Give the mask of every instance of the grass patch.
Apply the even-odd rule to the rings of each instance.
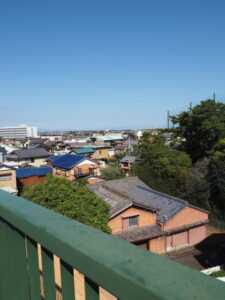
[[[225,270],[218,270],[220,271],[216,271],[210,274],[210,276],[217,277],[225,277]]]

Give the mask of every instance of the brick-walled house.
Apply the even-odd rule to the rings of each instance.
[[[94,191],[97,195],[104,199],[110,205],[111,209],[110,219],[108,224],[112,230],[112,234],[121,239],[139,246],[153,252],[160,254],[176,250],[197,244],[206,237],[206,225],[208,222],[208,212],[200,208],[193,206],[186,201],[153,190],[136,177],[131,178],[121,179],[97,183],[88,186],[90,190]]]
[[[65,155],[58,157],[60,158],[53,159],[52,163],[53,171],[53,175],[57,177],[60,177],[65,178],[70,181],[73,181],[86,176],[93,175],[100,175],[100,169],[99,164],[95,161],[87,157],[82,155],[66,154]]]
[[[52,168],[49,166],[42,166],[44,167],[34,168],[21,168],[16,170],[16,174],[17,184],[19,191],[22,191],[23,188],[27,186],[30,186],[35,184],[42,183],[45,179],[45,178],[48,174],[52,174]]]

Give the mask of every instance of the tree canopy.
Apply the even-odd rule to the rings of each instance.
[[[54,211],[62,214],[73,219],[107,233],[112,232],[108,226],[109,214],[110,209],[107,203],[102,199],[89,190],[86,186],[69,182],[65,179],[61,178],[57,178],[51,175],[48,175],[43,183],[34,185],[29,187],[26,187],[22,195],[25,198]]]
[[[162,139],[157,138],[153,141],[150,139],[148,137],[146,142],[145,136],[139,144],[139,158],[138,162],[134,165],[133,170],[134,174],[138,176],[142,180],[152,188],[171,195],[178,196],[182,193],[183,188],[185,180],[190,170],[191,166],[191,162],[190,158],[186,153],[176,150],[170,149],[162,143]]]
[[[178,125],[177,129],[177,133],[184,138],[183,148],[189,155],[195,163],[197,160],[209,155],[214,146],[220,139],[225,138],[225,104],[218,102],[208,99],[210,100],[203,101],[198,105],[191,109],[184,111],[177,115],[171,117],[173,124]]]
[[[101,173],[102,177],[103,177],[107,180],[110,180],[119,179],[123,177],[122,172],[122,170],[117,166],[108,166],[108,167],[101,169]]]

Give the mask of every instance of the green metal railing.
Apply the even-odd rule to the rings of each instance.
[[[74,282],[74,268],[84,275],[85,299],[104,299],[99,296],[99,287],[103,288],[119,299],[127,299],[131,300],[144,299],[225,299],[225,284],[220,281],[178,264],[158,255],[154,254],[96,230],[16,196],[0,191],[0,300],[38,300],[42,299],[49,300],[56,299],[56,292],[53,254],[60,258],[61,296],[63,300],[74,299],[74,291],[78,288]],[[40,256],[38,250],[39,244],[41,245],[42,273],[40,277]],[[40,278],[44,282],[40,285]]]

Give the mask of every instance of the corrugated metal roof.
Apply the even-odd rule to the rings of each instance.
[[[64,155],[58,159],[57,158],[54,162],[53,160],[52,165],[55,167],[57,167],[66,169],[70,169],[71,168],[80,162],[84,159],[87,159],[87,157],[83,155],[76,155],[70,154],[66,154]]]
[[[72,151],[77,153],[80,154],[90,153],[94,153],[96,151],[94,149],[89,147],[90,148],[85,148],[73,149]]]
[[[48,166],[43,166],[45,167],[33,168],[25,168],[17,169],[16,172],[16,177],[19,178],[23,178],[33,176],[44,176],[50,174],[52,174],[52,168]]]

